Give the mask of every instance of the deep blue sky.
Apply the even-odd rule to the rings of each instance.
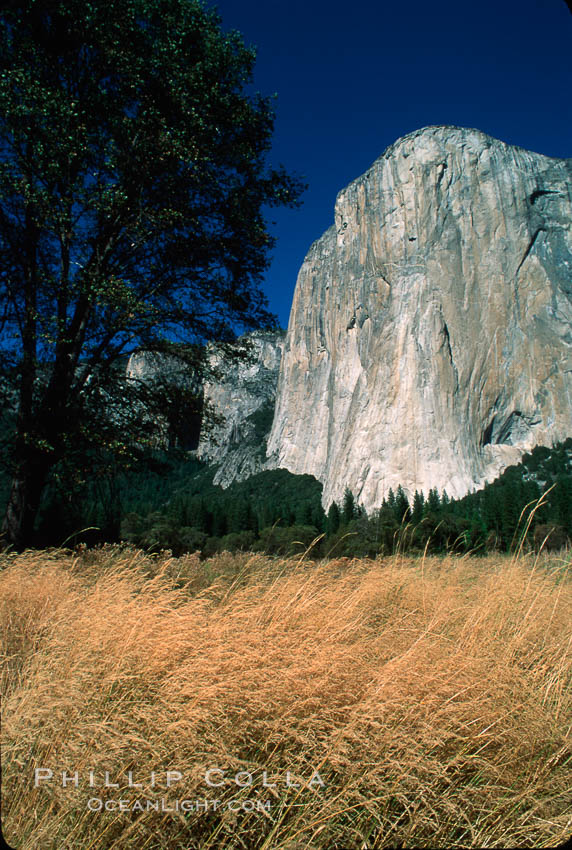
[[[411,131],[432,124],[450,124],[477,128],[501,140],[550,156],[572,157],[572,16],[563,0],[482,0],[477,4],[454,0],[380,0],[292,0],[276,3],[260,0],[219,0],[207,4],[217,6],[225,30],[240,30],[246,43],[257,48],[255,88],[263,94],[277,93],[275,134],[271,161],[303,176],[309,185],[300,210],[270,210],[277,242],[264,287],[282,326],[286,327],[297,273],[310,244],[333,223],[333,207],[337,192],[363,173],[391,142]]]

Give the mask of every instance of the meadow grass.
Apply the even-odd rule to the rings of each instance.
[[[374,561],[339,559],[320,563],[224,553],[203,562],[196,556],[149,556],[135,549],[107,547],[90,552],[48,551],[0,555],[3,723],[2,736],[3,831],[10,844],[23,850],[205,848],[324,850],[393,847],[554,847],[572,834],[572,725],[571,568],[566,555],[414,558],[399,555]],[[208,799],[208,811],[174,811],[175,801]],[[225,785],[209,788],[204,774],[212,766],[224,771]],[[53,778],[34,786],[34,769],[52,769]],[[182,780],[166,788],[166,770],[182,773]],[[62,770],[79,778],[62,788]],[[252,785],[241,787],[232,779],[237,773]],[[101,787],[106,774],[119,787]],[[109,805],[110,811],[90,811],[90,806]],[[315,770],[324,784],[309,782]]]

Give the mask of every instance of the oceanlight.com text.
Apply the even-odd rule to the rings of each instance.
[[[269,813],[272,805],[271,800],[247,799],[233,799],[224,801],[219,799],[182,799],[168,800],[164,798],[158,799],[105,799],[94,797],[87,800],[87,808],[92,812],[145,812],[154,811],[166,814],[170,813],[174,814],[178,812],[202,814],[222,810],[234,812],[259,813]]]

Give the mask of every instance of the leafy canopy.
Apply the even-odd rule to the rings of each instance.
[[[8,0],[0,10],[0,315],[0,384],[6,375],[19,379],[11,403],[18,410],[14,462],[15,477],[9,504],[9,540],[17,537],[22,512],[34,513],[47,474],[54,464],[93,445],[121,453],[145,420],[140,414],[149,397],[134,403],[135,381],[125,381],[125,356],[138,349],[174,354],[199,367],[204,340],[231,341],[237,332],[274,323],[260,285],[272,244],[264,214],[268,205],[296,205],[303,186],[282,169],[267,165],[273,127],[271,100],[250,92],[254,55],[237,33],[223,34],[219,17],[196,0]],[[127,425],[122,420],[128,406],[133,414]]]
[[[264,204],[294,204],[302,187],[282,170],[268,169],[265,160],[270,144],[274,117],[268,98],[244,93],[252,74],[254,55],[237,33],[222,34],[218,17],[195,0],[31,0],[6,5],[0,17],[0,171],[1,287],[6,303],[4,331],[10,327],[17,335],[3,334],[3,348],[18,349],[21,334],[43,361],[63,351],[75,365],[81,357],[93,368],[135,345],[153,348],[166,340],[228,339],[236,325],[248,328],[270,323],[270,317],[257,283],[266,265],[271,242],[263,214]]]

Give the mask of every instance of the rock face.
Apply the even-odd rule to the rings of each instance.
[[[274,412],[278,376],[284,343],[283,333],[259,331],[248,335],[251,350],[247,360],[229,363],[213,348],[210,355],[211,367],[220,373],[220,379],[204,383],[204,399],[210,405],[215,415],[221,417],[223,421],[201,434],[198,450],[198,458],[218,466],[213,482],[225,487],[236,480],[243,480],[269,466],[266,456],[266,444]]]
[[[168,354],[141,350],[130,355],[127,362],[125,374],[128,386],[143,391],[142,397],[130,401],[131,412],[136,414],[140,422],[150,426],[153,436],[154,447],[163,449],[175,446],[183,447],[190,450],[197,448],[201,423],[201,411],[202,381],[200,374],[193,366],[178,357]],[[177,398],[178,405],[170,405],[169,415],[157,415],[157,402],[149,409],[149,394],[159,393],[161,407],[165,406],[165,398]]]
[[[189,382],[193,380],[191,371],[176,357],[164,354],[140,350],[130,355],[126,365],[126,376],[129,381],[143,381],[148,383],[158,381],[163,383],[168,380]]]
[[[167,417],[148,411],[142,402],[138,411],[139,418],[152,424],[155,431],[155,446],[162,448],[178,445],[189,450],[196,450],[196,456],[217,468],[213,482],[225,487],[236,480],[242,480],[272,465],[266,458],[266,445],[273,419],[279,370],[284,344],[284,331],[257,331],[245,335],[227,349],[212,344],[208,347],[206,371],[198,363],[195,368],[175,356],[145,351],[136,352],[130,356],[126,365],[126,377],[128,382],[175,397],[189,396],[193,413],[184,406],[180,414],[187,419],[182,441],[179,427],[174,440],[172,423]]]
[[[281,367],[275,416],[268,447],[272,463],[296,473],[311,473],[324,484],[324,503],[340,498],[347,485],[367,510],[379,506],[389,489],[401,484],[410,492],[438,487],[457,497],[493,478],[535,444],[549,445],[572,434],[572,160],[557,160],[509,146],[478,131],[449,127],[429,127],[398,140],[360,177],[337,196],[334,225],[311,247],[299,273]]]

